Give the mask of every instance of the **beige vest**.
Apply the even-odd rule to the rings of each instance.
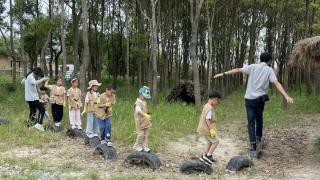
[[[99,98],[99,94],[97,91],[97,97],[92,93],[90,92],[91,91],[87,92],[87,95],[89,100],[87,104],[86,103],[87,107],[87,112],[90,113],[95,113],[96,109],[97,101],[98,96]]]
[[[201,135],[208,135],[210,134],[210,130],[208,124],[210,124],[210,125],[214,123],[214,121],[213,123],[214,116],[213,107],[209,104],[208,103],[204,105],[201,116],[200,117],[199,124],[197,130],[197,132]],[[207,113],[211,110],[212,111],[212,115],[211,119],[212,121],[207,121],[206,118]]]
[[[63,105],[64,103],[65,88],[62,86],[60,86],[52,85],[50,89],[51,90],[50,95],[50,103],[53,104]]]
[[[112,116],[112,105],[115,104],[115,97],[113,96],[110,98],[107,97],[105,93],[104,93],[102,94],[101,94],[97,100],[98,103],[97,104],[96,112],[95,113],[96,117],[103,120]],[[111,103],[111,107],[108,108],[108,114],[106,111],[107,107],[105,106],[104,105],[108,104],[106,103]],[[104,107],[99,107],[99,105],[103,105],[103,106]]]
[[[81,95],[81,90],[78,88],[72,88],[71,86],[70,90],[69,88],[67,93],[68,99],[68,103],[70,107],[71,105],[71,108],[78,109],[80,109],[83,105],[82,106]]]
[[[135,112],[134,115],[135,120],[138,124],[137,123],[137,128],[141,130],[149,128],[152,126],[152,122],[141,115]],[[142,112],[147,113],[147,104],[146,102],[141,100],[138,98],[135,103],[133,107],[138,106],[141,108]]]

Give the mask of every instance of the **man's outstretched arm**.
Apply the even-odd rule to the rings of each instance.
[[[288,104],[289,103],[293,103],[293,98],[290,97],[284,89],[280,82],[278,81],[274,81],[273,83],[276,87],[279,92],[284,96]]]
[[[215,78],[218,78],[223,76],[226,75],[230,75],[242,73],[242,72],[241,68],[235,68],[237,69],[233,69],[229,71],[222,73],[217,74],[213,77]]]

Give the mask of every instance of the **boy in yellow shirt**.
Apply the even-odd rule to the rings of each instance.
[[[100,130],[101,136],[101,144],[107,144],[107,146],[112,146],[111,137],[111,131],[112,133],[111,126],[112,107],[115,103],[115,95],[116,91],[114,86],[112,85],[108,85],[105,92],[98,97],[97,102],[96,116],[98,120],[98,125]]]
[[[214,107],[221,103],[221,96],[219,92],[214,91],[209,93],[209,97],[208,101],[204,106],[201,114],[197,131],[199,135],[205,138],[207,142],[207,144],[205,145],[203,154],[200,159],[201,161],[210,166],[212,166],[215,161],[212,157],[212,155],[219,143],[219,141],[217,137],[216,120],[216,116],[214,111]]]

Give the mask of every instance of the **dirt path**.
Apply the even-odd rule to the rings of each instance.
[[[115,143],[119,154],[118,160],[113,162],[105,162],[102,157],[93,155],[93,149],[85,146],[82,140],[63,140],[45,145],[40,150],[32,147],[18,147],[9,151],[0,152],[0,172],[5,172],[8,176],[21,175],[30,175],[43,179],[87,178],[98,176],[102,178],[122,177],[127,178],[136,178],[147,177],[159,179],[211,179],[214,177],[221,177],[224,179],[263,179],[267,178],[278,179],[318,179],[320,176],[320,155],[319,150],[315,149],[314,144],[317,134],[319,137],[320,127],[320,114],[316,115],[304,115],[302,120],[294,128],[265,130],[265,146],[260,160],[253,160],[253,166],[235,174],[228,174],[225,170],[225,166],[232,156],[246,153],[247,143],[244,137],[224,130],[220,134],[220,143],[214,155],[217,162],[214,169],[214,175],[209,176],[204,174],[194,175],[183,175],[179,173],[179,166],[184,161],[194,157],[199,157],[202,151],[204,140],[195,136],[188,136],[184,138],[169,142],[162,152],[158,154],[163,164],[160,170],[156,171],[137,167],[132,167],[128,168],[123,165],[123,160],[131,152],[123,145]]]

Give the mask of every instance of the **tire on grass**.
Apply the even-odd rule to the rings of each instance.
[[[110,147],[105,144],[101,144],[97,146],[94,152],[95,155],[101,155],[103,156],[105,160],[113,160],[117,159],[117,152],[115,148],[114,147]]]
[[[78,129],[68,129],[66,133],[67,136],[72,139],[81,138],[85,138],[85,135],[83,131]]]
[[[85,145],[87,145],[94,148],[101,144],[100,138],[97,136],[90,138],[87,136],[85,138]]]
[[[209,175],[212,174],[213,170],[212,167],[209,166],[199,160],[187,160],[189,161],[185,161],[180,167],[180,172],[186,174],[201,173],[205,173]]]
[[[155,154],[144,152],[134,152],[130,154],[129,154],[124,161],[124,164],[127,166],[131,164],[132,165],[136,165],[145,166],[150,168],[154,170],[159,169],[162,164],[160,160]]]
[[[248,157],[244,156],[236,156],[232,158],[228,163],[226,167],[226,169],[232,172],[240,171],[242,169],[248,167],[250,167],[252,164],[251,160]]]

